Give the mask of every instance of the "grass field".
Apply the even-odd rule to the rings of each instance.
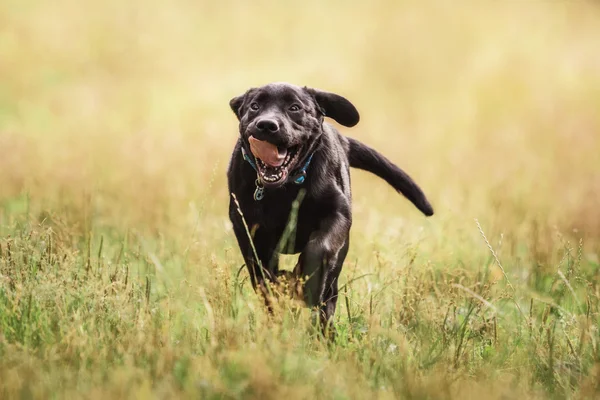
[[[600,396],[600,6],[595,1],[312,1],[152,1],[0,0],[0,398],[286,398],[432,398],[591,398]],[[354,220],[336,319],[338,336],[334,344],[320,339],[311,325],[308,310],[298,313],[283,299],[279,311],[270,319],[251,287],[228,219],[225,171],[237,134],[237,122],[227,102],[250,86],[284,80],[340,93],[352,100],[362,114],[359,126],[341,131],[379,149],[413,176],[433,202],[437,214],[427,219],[377,177],[353,170]],[[285,268],[293,268],[295,257],[285,257]]]

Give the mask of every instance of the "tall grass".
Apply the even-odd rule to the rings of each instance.
[[[278,398],[592,398],[600,394],[600,25],[596,2],[442,2],[293,2],[190,1],[154,2],[1,0],[0,5],[0,398],[121,398],[125,397]],[[307,312],[282,298],[272,318],[250,286],[227,216],[228,194],[224,174],[237,134],[237,123],[226,103],[251,85],[282,80],[326,89],[347,96],[361,112],[361,124],[341,131],[381,150],[417,179],[434,204],[436,215],[427,220],[383,182],[363,172],[353,171],[353,224],[350,251],[344,267],[336,320],[338,335],[333,344],[320,339]],[[296,258],[284,257],[283,264],[291,269]]]

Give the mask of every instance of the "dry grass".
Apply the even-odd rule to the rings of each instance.
[[[600,7],[592,1],[480,2],[249,2],[226,0],[216,3],[185,0],[162,2],[0,0],[0,398],[47,398],[196,397],[215,398],[506,398],[589,398],[600,394]],[[276,319],[271,321],[251,289],[226,215],[227,193],[224,174],[236,136],[236,122],[226,103],[249,86],[281,80],[318,87],[347,95],[361,111],[361,124],[343,132],[378,148],[413,175],[433,201],[437,214],[427,220],[381,181],[362,172],[353,172],[354,224],[336,321],[340,335],[334,345],[318,339],[306,312],[294,313],[284,301]]]

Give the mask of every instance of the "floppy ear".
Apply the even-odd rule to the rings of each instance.
[[[313,97],[320,108],[324,115],[333,119],[342,125],[348,127],[353,127],[358,123],[360,118],[357,110],[351,102],[345,98],[336,94],[319,90],[318,89],[306,88],[306,89]]]
[[[242,94],[242,95],[235,97],[230,100],[229,104],[233,112],[234,112],[238,119],[240,119],[240,112],[243,104],[246,97],[246,93]]]

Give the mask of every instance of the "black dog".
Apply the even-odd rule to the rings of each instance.
[[[355,140],[341,135],[334,127],[323,121],[326,115],[342,125],[352,127],[360,121],[358,111],[347,99],[333,93],[282,83],[274,83],[258,88],[254,88],[230,101],[230,105],[239,120],[240,137],[235,146],[228,170],[229,192],[235,195],[230,202],[229,215],[254,288],[258,288],[266,295],[267,282],[277,282],[279,254],[301,254],[293,274],[306,279],[302,292],[307,306],[319,306],[323,329],[333,319],[338,295],[338,280],[349,246],[349,233],[352,221],[350,176],[349,167],[355,167],[378,175],[406,197],[427,216],[433,215],[432,207],[419,187],[408,175],[378,152]],[[286,230],[295,203],[296,216],[295,237]],[[282,236],[292,237],[290,244],[280,243]],[[245,225],[236,203],[236,198],[247,225]],[[252,235],[253,247],[249,237],[249,231]]]

